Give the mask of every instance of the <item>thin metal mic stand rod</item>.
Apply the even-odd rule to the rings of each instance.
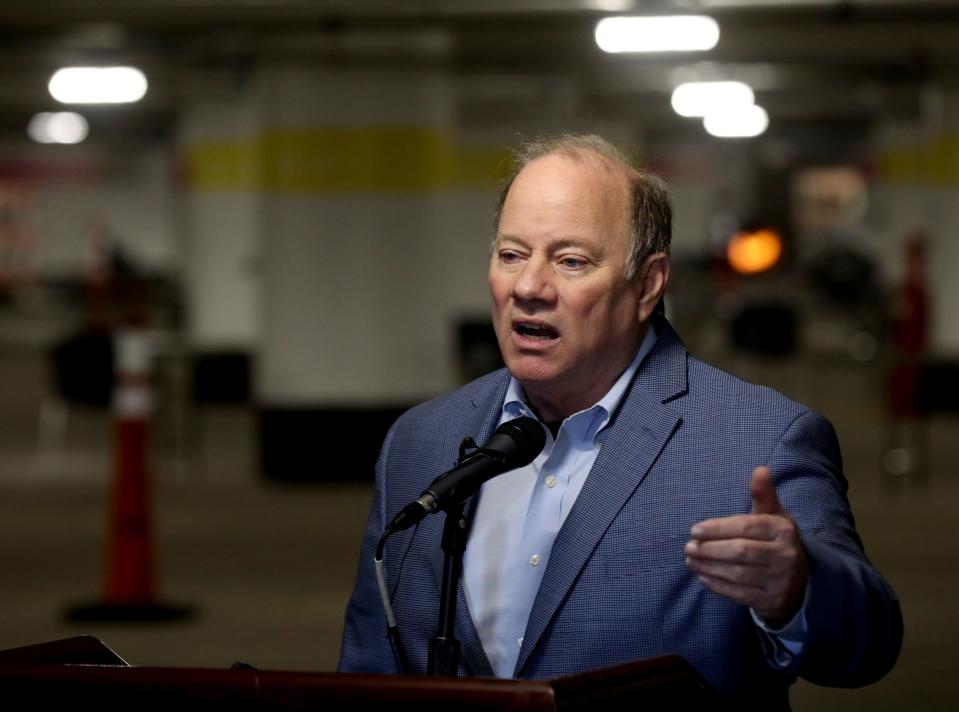
[[[427,666],[427,673],[431,675],[456,677],[458,671],[461,647],[459,642],[455,637],[455,626],[458,585],[462,570],[462,561],[467,539],[467,522],[464,512],[464,504],[459,504],[446,512],[442,541],[444,560],[437,633],[429,642]]]

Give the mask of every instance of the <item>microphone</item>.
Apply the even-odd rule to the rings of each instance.
[[[538,420],[528,417],[521,417],[506,422],[499,426],[484,446],[468,456],[454,468],[436,478],[419,498],[402,509],[387,527],[384,537],[407,528],[420,521],[427,515],[464,502],[475,494],[483,483],[495,476],[529,464],[544,449],[546,438],[543,427]]]

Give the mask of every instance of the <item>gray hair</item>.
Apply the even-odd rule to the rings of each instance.
[[[523,143],[513,151],[512,169],[499,195],[494,218],[494,243],[498,232],[503,207],[509,191],[517,175],[534,160],[552,154],[560,154],[575,161],[600,160],[623,169],[629,188],[631,237],[627,255],[626,278],[633,279],[647,256],[657,253],[669,253],[671,236],[672,210],[667,186],[658,176],[636,167],[631,159],[612,144],[599,136],[590,134],[565,134],[553,137],[537,139]]]

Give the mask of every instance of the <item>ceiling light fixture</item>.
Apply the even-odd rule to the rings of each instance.
[[[676,113],[685,117],[702,117],[713,111],[727,107],[748,106],[754,103],[754,94],[752,90],[747,84],[737,81],[705,81],[703,82],[687,82],[676,87],[673,91],[671,97],[671,104]]]
[[[758,136],[765,131],[769,123],[768,114],[761,106],[754,104],[744,106],[729,107],[707,113],[703,119],[704,128],[712,136],[722,138],[749,138]]]
[[[711,49],[717,44],[720,32],[718,23],[712,17],[697,15],[659,16],[649,17],[621,16],[604,18],[597,23],[595,31],[595,40],[600,49],[609,53],[636,52],[669,52],[702,51]]]
[[[37,143],[52,144],[76,144],[81,142],[88,136],[88,123],[82,115],[72,112],[43,112],[33,115],[26,130],[30,138]]]
[[[138,101],[146,94],[148,84],[145,75],[138,68],[127,66],[112,66],[108,67],[69,67],[58,70],[51,78],[48,87],[50,93],[58,102],[72,104],[101,104],[130,103]]]

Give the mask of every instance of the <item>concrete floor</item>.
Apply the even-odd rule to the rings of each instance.
[[[0,379],[6,392],[0,399],[0,577],[0,649],[87,633],[100,638],[134,665],[225,667],[242,660],[263,669],[330,670],[336,665],[343,612],[354,573],[360,533],[371,493],[366,484],[284,486],[264,484],[256,475],[253,413],[243,409],[193,410],[179,427],[158,427],[155,502],[160,602],[191,605],[196,613],[189,620],[164,624],[74,624],[63,620],[68,606],[100,599],[109,482],[110,424],[106,414],[73,409],[65,414],[45,399],[45,375],[34,353],[0,353]],[[956,710],[953,687],[959,668],[954,644],[959,638],[959,541],[955,535],[959,498],[959,417],[938,415],[929,422],[930,474],[925,482],[912,475],[884,479],[880,466],[883,451],[876,373],[841,365],[801,363],[773,366],[742,360],[728,364],[733,370],[778,387],[825,412],[837,426],[843,446],[852,503],[868,554],[900,594],[906,623],[905,644],[897,668],[881,683],[859,690],[833,690],[800,683],[793,690],[795,710]]]

